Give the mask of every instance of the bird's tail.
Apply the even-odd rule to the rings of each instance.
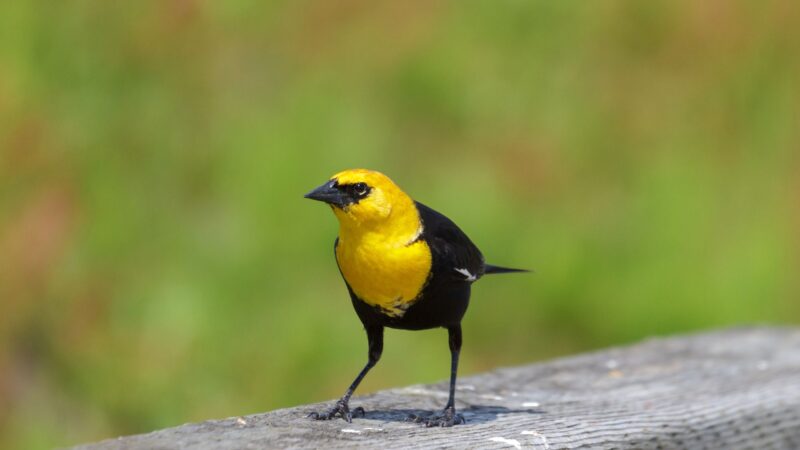
[[[484,266],[484,274],[491,274],[514,273],[519,273],[532,272],[529,270],[523,269],[510,268],[486,264]]]

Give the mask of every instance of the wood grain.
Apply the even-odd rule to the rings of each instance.
[[[447,429],[428,429],[403,421],[408,414],[430,414],[443,406],[447,397],[446,383],[398,388],[352,399],[351,406],[365,406],[367,418],[345,421],[317,422],[304,418],[308,412],[325,408],[333,402],[294,407],[261,414],[193,424],[76,447],[85,450],[130,449],[357,448],[499,448],[556,449],[568,448],[704,449],[800,449],[800,328],[741,328],[695,335],[649,340],[639,344],[515,368],[507,368],[459,380],[457,403],[468,424]]]

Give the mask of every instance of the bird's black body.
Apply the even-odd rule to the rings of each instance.
[[[418,239],[424,240],[431,250],[432,258],[431,274],[419,296],[401,317],[393,317],[359,299],[348,285],[348,289],[355,309],[365,327],[382,326],[399,329],[416,330],[453,326],[459,324],[469,304],[471,281],[467,281],[464,275],[454,269],[463,267],[478,278],[484,273],[484,262],[482,254],[463,232],[448,218],[423,204],[415,202],[423,225],[423,231]]]

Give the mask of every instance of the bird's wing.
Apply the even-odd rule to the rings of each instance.
[[[446,216],[420,203],[415,202],[423,225],[423,231],[420,237],[427,242],[433,254],[434,274],[440,273],[446,277],[469,282],[475,281],[484,274],[484,260],[482,254],[461,229]]]

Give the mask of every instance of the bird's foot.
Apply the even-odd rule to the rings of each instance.
[[[365,412],[364,408],[360,407],[355,408],[351,411],[347,400],[341,399],[336,402],[335,406],[326,412],[312,412],[306,417],[316,420],[331,420],[338,416],[350,423],[352,423],[352,417],[365,417]]]
[[[408,416],[407,421],[424,424],[427,427],[451,427],[455,425],[465,424],[467,422],[461,414],[457,414],[453,405],[445,408],[441,414],[428,417],[424,417],[412,414]]]

